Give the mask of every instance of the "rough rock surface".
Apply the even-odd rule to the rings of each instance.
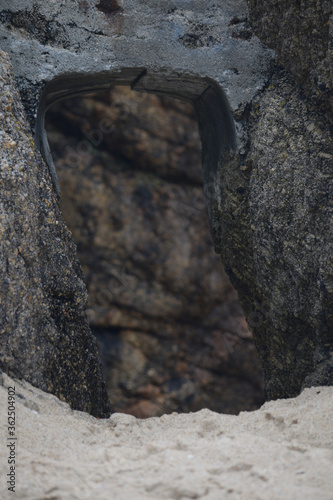
[[[111,92],[64,101],[51,108],[47,115],[47,128],[61,190],[60,206],[78,247],[78,255],[84,270],[89,295],[88,314],[90,325],[100,342],[110,400],[114,411],[125,411],[138,416],[155,416],[174,411],[191,411],[205,408],[226,413],[237,413],[241,410],[255,409],[262,401],[260,364],[236,295],[213,248],[209,230],[201,177],[201,146],[194,111],[190,105],[174,99],[133,92],[128,87],[116,87]]]
[[[97,416],[107,416],[109,408],[98,355],[96,342],[89,329],[86,319],[85,310],[87,295],[82,273],[76,254],[76,249],[69,231],[64,223],[53,192],[47,167],[34,148],[33,141],[11,70],[9,59],[4,52],[0,52],[0,121],[1,125],[0,138],[1,169],[0,268],[1,295],[0,358],[0,367],[8,373],[27,380],[36,386],[57,395],[61,399],[71,402],[73,408],[90,412]]]
[[[264,500],[331,500],[333,488],[333,431],[331,418],[333,410],[333,387],[305,389],[297,398],[266,403],[260,410],[249,413],[243,412],[239,416],[223,415],[206,410],[190,414],[175,414],[142,420],[123,414],[114,414],[109,419],[99,420],[81,412],[71,411],[68,405],[24,382],[18,382],[3,375],[0,387],[0,408],[7,408],[7,387],[16,386],[17,441],[16,494],[6,491],[5,479],[1,485],[1,498],[27,500],[58,498],[64,500],[102,500],[132,498],[142,500],[167,498],[173,500],[192,498],[206,500]],[[7,431],[6,413],[2,411],[0,417],[3,442],[0,448],[0,470],[2,479],[8,474],[7,451],[4,441]]]
[[[74,86],[79,87],[109,85],[113,78],[120,69],[137,69],[130,83],[136,84],[136,80],[141,80],[140,85],[149,85],[149,75],[154,79],[159,73],[167,77],[170,69],[178,79],[178,86],[169,80],[170,84],[188,94],[192,91],[181,83],[186,75],[209,77],[218,82],[227,93],[232,108],[236,109],[250,101],[255,93],[265,85],[273,55],[252,32],[247,20],[247,6],[245,0],[225,0],[221,5],[212,0],[207,0],[204,5],[201,0],[179,0],[171,5],[169,0],[118,0],[119,9],[113,9],[113,2],[94,0],[64,0],[60,3],[40,0],[2,0],[0,10],[0,36],[2,48],[9,53],[32,121],[36,119],[31,111],[36,111],[41,88],[56,77],[80,75]],[[129,72],[119,76],[128,78]],[[22,65],[22,54],[26,56]],[[148,74],[142,74],[145,67]],[[61,89],[66,89],[68,81]]]
[[[268,1],[262,12],[259,3],[251,2],[251,20],[260,36],[264,37],[265,23],[270,44],[279,51],[281,61],[297,80],[293,82],[272,64],[274,54],[256,37],[247,21],[248,13],[244,0],[229,0],[222,3],[180,0],[173,7],[169,1],[120,1],[117,8],[96,0],[52,2],[21,0],[2,0],[0,14],[0,43],[9,53],[32,128],[36,131],[37,146],[49,160],[44,130],[44,116],[47,106],[56,99],[91,89],[106,89],[115,84],[127,84],[137,90],[174,96],[192,102],[196,109],[202,143],[204,192],[207,198],[210,227],[217,253],[221,254],[225,268],[237,291],[264,365],[268,398],[293,397],[306,384],[333,384],[332,343],[332,172],[332,117],[321,110],[327,110],[332,88],[331,43],[331,7],[329,2]],[[288,45],[284,40],[291,40],[297,56],[287,53]],[[50,160],[48,164],[56,187],[56,180]],[[308,97],[296,86],[303,83]]]
[[[250,12],[250,22],[260,39],[276,51],[279,60],[298,83],[305,87],[311,97],[328,104],[332,112],[333,102],[333,6],[331,0],[319,0],[309,2],[305,0],[270,0],[264,1],[248,0]]]
[[[220,221],[221,242],[219,247],[229,275],[238,293],[263,364],[267,398],[294,397],[303,385],[333,385],[332,342],[333,321],[332,314],[333,295],[332,180],[333,141],[331,116],[316,105],[290,77],[277,68],[267,89],[256,98],[247,116],[249,131],[249,142],[246,150],[221,168],[221,202],[216,220]]]
[[[279,71],[263,96],[254,102],[253,111],[255,123],[252,130],[250,158],[253,163],[249,198],[251,226],[253,230],[253,244],[257,272],[256,277],[260,310],[264,311],[266,327],[257,323],[256,334],[261,340],[258,345],[264,365],[267,395],[274,398],[297,394],[302,386],[321,385],[333,385],[333,195],[333,179],[332,172],[333,156],[332,123],[331,116],[323,111],[304,95],[304,91],[296,86],[290,77]]]

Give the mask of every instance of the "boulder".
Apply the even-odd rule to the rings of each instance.
[[[61,400],[70,402],[74,409],[88,412],[96,416],[105,417],[109,414],[109,406],[95,339],[89,330],[85,312],[87,293],[72,237],[64,222],[56,200],[47,166],[36,151],[16,86],[8,56],[1,50],[0,55],[1,75],[0,80],[1,140],[1,216],[0,220],[1,242],[0,260],[1,286],[1,339],[0,368],[7,373],[26,380],[45,391],[57,395]]]
[[[267,398],[293,397],[306,385],[329,385],[333,383],[332,356],[332,131],[331,95],[332,83],[332,6],[329,1],[315,2],[283,1],[249,2],[251,28],[247,6],[243,0],[226,1],[218,5],[214,0],[170,3],[152,0],[138,4],[137,0],[110,2],[70,0],[61,3],[23,0],[4,0],[0,10],[0,45],[10,54],[17,83],[38,148],[46,159],[55,195],[58,190],[58,181],[49,150],[44,124],[46,110],[54,101],[83,92],[108,89],[115,85],[126,85],[137,91],[172,96],[192,103],[196,111],[202,145],[203,191],[206,197],[210,228],[216,252],[221,256],[225,269],[237,291],[264,367]],[[25,315],[10,302],[7,313],[23,322]],[[141,190],[136,199],[143,203],[150,199],[147,191]],[[43,275],[51,289],[55,281],[52,273]],[[6,259],[16,255],[5,248],[3,255]],[[273,48],[277,51],[278,61],[285,68],[276,65]],[[40,252],[42,247],[40,242],[30,248]],[[34,305],[26,315],[33,317],[36,309]],[[64,268],[71,269],[69,256]],[[14,188],[15,206],[19,201]],[[10,234],[2,240],[5,246]],[[46,179],[47,189],[53,189]]]

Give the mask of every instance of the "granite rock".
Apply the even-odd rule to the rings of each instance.
[[[105,90],[115,85],[127,85],[138,91],[167,95],[191,102],[196,110],[202,144],[203,190],[206,197],[211,232],[216,252],[221,255],[226,270],[237,291],[264,365],[267,397],[272,398],[293,396],[306,384],[332,384],[332,196],[332,115],[331,110],[332,68],[331,26],[332,4],[327,1],[318,2],[286,1],[249,2],[253,31],[249,22],[247,6],[243,0],[229,0],[218,5],[212,0],[205,2],[180,0],[175,2],[151,0],[139,2],[132,0],[114,2],[78,1],[49,2],[22,0],[5,0],[0,5],[0,44],[12,59],[15,75],[31,127],[35,134],[36,146],[45,156],[56,191],[57,179],[49,152],[44,127],[44,117],[48,106],[58,99],[89,90]],[[285,67],[286,74],[274,64],[274,53],[265,43],[277,51],[279,63]],[[52,277],[48,276],[45,281],[52,284]]]
[[[310,100],[288,75],[278,72],[263,96],[254,102],[253,111],[254,121],[250,157],[252,164],[249,201],[257,284],[259,309],[264,312],[265,323],[269,324],[269,338],[265,326],[258,324],[256,330],[258,336],[267,340],[259,344],[266,374],[266,388],[268,396],[276,398],[297,394],[302,386],[333,385],[332,339],[333,325],[333,209],[332,199],[333,189],[332,166],[333,157],[332,124],[331,116]]]
[[[276,51],[278,60],[293,77],[295,81],[306,89],[307,93],[316,103],[326,105],[331,113],[333,105],[333,6],[331,0],[321,0],[309,2],[305,0],[270,0],[266,1],[248,0],[250,15],[250,22],[255,32],[263,42]]]
[[[64,222],[54,194],[47,166],[36,151],[15,83],[9,58],[4,52],[0,52],[1,74],[0,78],[1,142],[1,215],[0,224],[1,238],[0,247],[1,315],[0,338],[1,342],[0,365],[2,370],[18,378],[22,378],[47,392],[51,392],[64,401],[70,402],[73,408],[91,413],[100,417],[109,415],[109,407],[95,340],[88,327],[85,311],[87,293],[72,237]]]

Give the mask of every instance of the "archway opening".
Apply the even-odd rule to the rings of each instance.
[[[217,127],[202,116],[209,116],[202,102],[197,102],[197,116],[189,99],[175,99],[161,91],[156,94],[136,92],[123,85],[97,93],[60,101],[51,106],[46,116],[48,136],[61,192],[60,204],[66,221],[73,234],[86,278],[89,296],[88,317],[93,332],[99,342],[101,358],[113,410],[130,413],[140,417],[157,416],[174,411],[187,412],[207,408],[220,412],[237,414],[241,410],[255,409],[263,403],[261,374],[256,352],[235,292],[223,270],[219,257],[214,252],[208,224],[206,200],[201,175],[201,147],[197,118],[201,112],[201,136],[203,149],[211,148],[209,158],[203,153],[203,161],[215,163],[224,145],[213,141]]]

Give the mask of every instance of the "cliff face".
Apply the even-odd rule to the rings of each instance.
[[[192,411],[205,407],[221,412],[236,413],[243,409],[254,409],[262,400],[259,362],[248,329],[235,293],[214,250],[210,234],[201,177],[201,149],[195,114],[191,106],[178,100],[134,92],[126,87],[117,87],[111,92],[64,102],[52,107],[47,116],[47,127],[61,189],[61,210],[78,246],[78,255],[85,274],[88,291],[88,319],[100,343],[111,404],[114,411],[126,411],[139,416],[151,416],[173,411]]]

